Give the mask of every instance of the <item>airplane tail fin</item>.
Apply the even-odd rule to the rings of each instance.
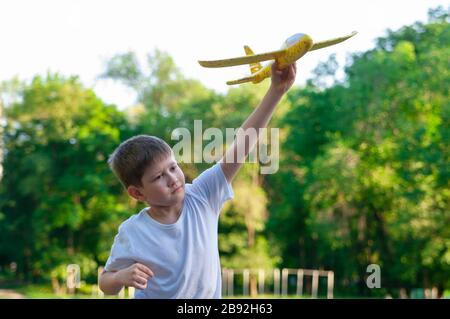
[[[256,73],[257,72],[262,69],[262,67],[261,63],[257,62],[256,63],[252,63],[249,65],[251,73],[252,74]],[[245,45],[244,48],[245,52],[247,56],[250,55],[254,55],[254,53],[249,46]]]
[[[252,76],[248,76],[250,77],[245,77],[240,79],[228,81],[227,82],[226,81],[227,85],[232,85],[244,83],[253,81],[254,79],[254,77]]]
[[[255,79],[253,75],[255,73],[262,69],[262,66],[260,62],[249,63],[250,70],[252,75],[247,77],[242,78],[225,82],[229,85],[234,85],[254,81]],[[249,46],[245,45],[244,48],[247,57],[248,56],[254,55],[254,53]]]

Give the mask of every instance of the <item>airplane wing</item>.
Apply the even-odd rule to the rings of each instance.
[[[309,51],[311,51],[334,45],[344,41],[352,37],[358,33],[355,31],[354,30],[351,34],[346,36],[328,40],[315,43],[313,45]]]
[[[252,55],[248,55],[234,58],[218,60],[208,61],[198,61],[201,66],[206,67],[212,68],[225,67],[241,65],[255,63],[263,61],[272,60],[280,57],[286,53],[286,49],[281,50]]]
[[[246,77],[235,80],[227,81],[226,84],[229,85],[234,85],[243,83],[250,82],[254,80],[254,77],[252,76],[248,76],[250,77]]]

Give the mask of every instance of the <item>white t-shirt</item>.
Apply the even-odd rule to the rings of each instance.
[[[105,271],[117,271],[138,262],[147,266],[154,272],[154,277],[148,280],[147,288],[143,290],[136,289],[135,298],[157,298],[161,299],[178,298],[188,299],[193,298],[221,298],[221,275],[218,245],[218,219],[221,208],[226,200],[233,198],[233,191],[231,185],[227,182],[219,162],[193,180],[192,184],[185,184],[185,196],[181,214],[178,220],[172,224],[161,224],[146,213],[149,207],[132,216],[120,225],[119,231],[114,240],[110,255],[105,266]]]

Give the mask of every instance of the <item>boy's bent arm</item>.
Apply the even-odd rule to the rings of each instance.
[[[117,271],[105,271],[100,275],[99,282],[99,286],[102,291],[106,294],[114,295],[119,293],[121,289],[125,286],[132,287],[143,290],[147,287],[148,280],[154,276],[153,272],[148,267],[144,265],[139,263],[135,263],[127,268]]]
[[[296,68],[295,64],[289,66],[283,70],[277,70],[277,63],[273,63],[272,68],[271,86],[259,105],[246,120],[242,125],[236,134],[235,140],[227,150],[225,156],[220,160],[221,167],[228,182],[231,182],[241,167],[249,153],[253,148],[257,142],[259,137],[259,130],[267,127],[275,109],[282,97],[292,85],[295,79],[296,72]]]
[[[105,294],[110,295],[114,295],[119,293],[120,291],[124,286],[124,285],[120,283],[117,277],[117,272],[105,271],[100,275],[99,282],[99,286],[100,288]]]

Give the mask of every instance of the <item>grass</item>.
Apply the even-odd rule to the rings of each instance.
[[[26,285],[10,284],[6,285],[4,284],[0,286],[0,299],[10,298],[12,294],[2,293],[1,290],[7,290],[12,291],[21,295],[27,299],[105,299],[119,299],[119,296],[97,296],[91,292],[97,287],[93,285],[84,285],[81,289],[77,289],[77,294],[56,294],[50,285],[46,284],[32,284]],[[223,299],[310,299],[311,297],[307,295],[297,295],[293,294],[287,295],[282,295],[264,294],[262,295],[258,295],[253,298],[249,296],[240,295],[232,296],[223,296]],[[366,297],[358,296],[353,296],[347,295],[343,296],[335,294],[334,298],[343,299],[363,299]],[[450,298],[450,290],[446,290],[444,294],[444,298]],[[319,299],[325,299],[326,296],[319,295]]]
[[[105,296],[103,297],[92,294],[92,290],[93,286],[84,287],[83,291],[77,291],[76,295],[68,294],[58,294],[54,293],[51,286],[47,285],[42,285],[35,284],[31,285],[11,285],[0,287],[0,290],[5,289],[13,291],[22,295],[27,299],[105,299],[103,298],[112,299],[119,299],[119,296]],[[249,296],[242,295],[230,296],[223,296],[223,299],[293,299],[307,299],[311,298],[307,296],[291,295],[282,295],[265,294],[259,295],[253,298]],[[9,296],[0,294],[0,299],[8,298]]]
[[[13,291],[20,294],[27,299],[100,299],[104,298],[109,299],[118,299],[118,296],[105,296],[103,297],[91,294],[93,285],[84,287],[84,289],[77,290],[77,294],[57,294],[53,291],[52,287],[48,285],[36,284],[30,285],[9,285],[1,286],[0,290],[3,289]],[[8,294],[2,294],[0,291],[0,299],[8,298]]]

